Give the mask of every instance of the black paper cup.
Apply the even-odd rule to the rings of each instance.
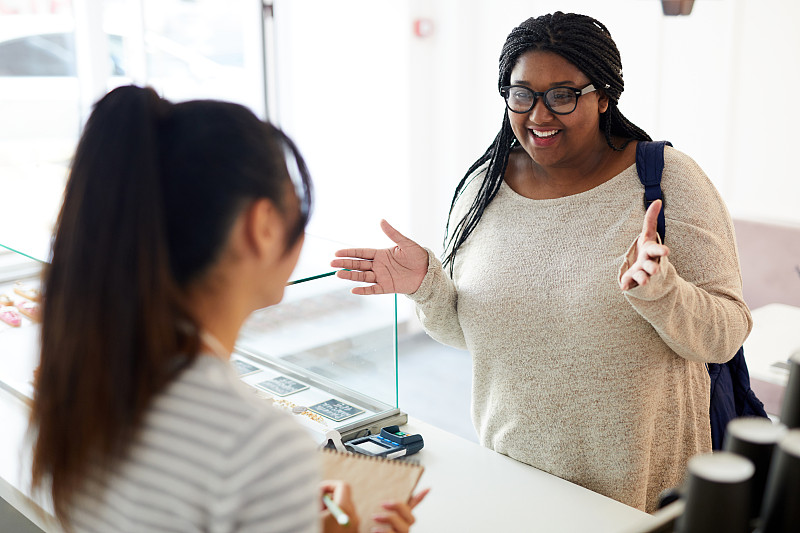
[[[691,458],[688,463],[685,496],[685,509],[683,515],[678,519],[676,531],[680,533],[748,533],[750,502],[750,485],[755,469],[751,461],[739,455],[724,451],[698,455]]]
[[[726,429],[726,435],[723,449],[728,452],[736,453],[748,459],[753,463],[755,470],[750,486],[750,508],[749,519],[753,520],[758,517],[766,486],[771,462],[776,445],[787,432],[786,427],[781,424],[777,424],[766,418],[756,417],[743,417],[731,420]]]
[[[800,428],[800,352],[795,352],[791,357],[789,361],[790,367],[790,373],[785,391],[781,410],[780,421],[790,429]]]
[[[800,429],[795,429],[788,432],[780,441],[775,449],[769,473],[764,501],[761,514],[761,533],[797,533],[800,529]]]

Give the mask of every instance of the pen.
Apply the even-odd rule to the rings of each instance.
[[[324,503],[336,520],[339,525],[343,526],[347,526],[350,522],[350,517],[331,499],[330,495],[326,493],[322,498]]]

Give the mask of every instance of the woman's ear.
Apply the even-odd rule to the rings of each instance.
[[[271,201],[265,198],[254,200],[244,214],[243,223],[243,235],[247,247],[257,258],[271,258],[280,256],[283,244],[283,221],[279,211]]]
[[[598,109],[600,114],[604,113],[608,110],[609,104],[609,99],[605,92],[601,91],[597,91],[598,93]]]

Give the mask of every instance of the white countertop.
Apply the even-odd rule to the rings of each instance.
[[[654,522],[650,515],[524,464],[411,417],[408,424],[402,428],[404,432],[421,434],[426,445],[414,458],[426,468],[417,488],[432,488],[431,492],[415,511],[417,522],[411,530],[417,533],[458,531],[465,532],[525,531],[571,533],[596,533],[629,531]]]
[[[754,321],[753,329],[744,343],[745,355],[751,377],[765,381],[786,386],[788,379],[788,370],[777,368],[772,364],[781,362],[785,363],[792,354],[800,350],[800,308],[784,304],[774,303],[750,311]]]
[[[763,404],[767,413],[774,417],[779,417],[782,408],[785,389],[789,375],[788,357],[800,350],[800,308],[784,304],[775,303],[751,310],[754,323],[751,333],[744,343],[744,352],[750,376],[751,387]]]
[[[46,531],[60,531],[54,527],[51,515],[45,512],[30,496],[30,458],[23,455],[31,447],[25,443],[27,427],[29,407],[18,398],[4,389],[0,389],[0,421],[2,421],[2,437],[0,437],[0,497],[7,502],[40,528]]]
[[[627,531],[638,524],[649,524],[653,519],[647,514],[491,451],[467,440],[412,418],[403,431],[423,434],[426,446],[414,457],[426,467],[419,488],[432,487],[431,492],[415,511],[417,522],[412,530],[416,533],[437,532],[485,532],[514,530],[568,533],[598,533]],[[0,418],[4,426],[3,437],[0,441],[0,496],[45,531],[58,531],[41,513],[39,506],[29,497],[29,461],[21,456],[27,424],[28,406],[4,390],[0,390]]]

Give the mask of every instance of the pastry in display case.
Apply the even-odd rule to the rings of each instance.
[[[0,385],[27,402],[33,397],[33,373],[38,363],[39,324],[40,276],[43,264],[41,260],[0,244]]]
[[[289,412],[316,437],[320,445],[330,439],[344,440],[379,432],[382,426],[405,424],[407,417],[398,407],[397,356],[397,304],[395,295],[359,296],[351,294],[352,283],[339,279],[328,265],[336,250],[346,246],[341,243],[308,235],[294,273],[279,304],[254,312],[241,329],[231,361],[241,380],[252,388],[253,393]],[[0,244],[0,385],[26,401],[33,397],[32,377],[38,360],[40,306],[40,275],[45,258]],[[14,269],[3,270],[3,257]]]

